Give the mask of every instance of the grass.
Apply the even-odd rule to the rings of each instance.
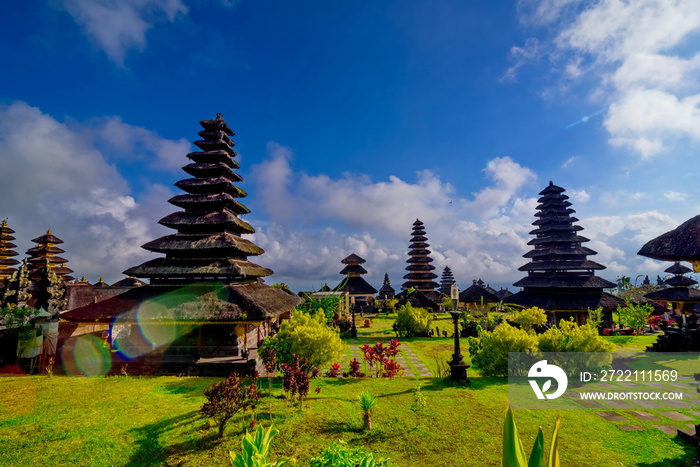
[[[203,389],[219,380],[215,378],[142,377],[120,377],[98,378],[26,376],[1,378],[0,399],[0,466],[68,466],[79,465],[102,466],[159,465],[196,466],[228,466],[228,449],[239,449],[239,440],[250,420],[250,414],[236,417],[230,422],[225,438],[218,439],[216,427],[197,412],[204,402]],[[274,455],[297,457],[300,466],[334,440],[343,439],[351,446],[364,446],[404,467],[450,465],[481,466],[500,466],[500,444],[507,393],[506,379],[482,378],[470,370],[472,385],[468,387],[452,386],[437,378],[357,379],[336,379],[322,378],[312,381],[311,392],[302,411],[289,407],[281,397],[280,380],[275,380],[272,397],[266,395],[258,405],[257,419],[266,424],[273,422],[281,432],[275,439]],[[685,466],[693,454],[690,447],[650,426],[651,423],[629,418],[627,422],[612,423],[604,420],[591,411],[516,410],[515,414],[525,449],[529,451],[539,426],[543,426],[548,440],[557,415],[561,417],[560,446],[562,466],[638,466],[642,467]],[[452,339],[410,339],[411,348],[429,364],[428,358],[436,355],[449,358]],[[373,413],[373,431],[364,432],[357,395],[367,390],[378,397],[378,404]],[[420,382],[427,406],[420,418],[410,409],[415,401],[413,391]],[[618,425],[632,423],[648,427],[643,431],[623,431]],[[686,424],[663,419],[664,424]],[[261,386],[267,395],[267,382],[261,381]],[[621,345],[638,345],[632,340]]]

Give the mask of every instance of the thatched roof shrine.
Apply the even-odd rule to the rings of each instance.
[[[433,280],[439,276],[432,272],[436,267],[431,264],[433,260],[430,255],[431,253],[424,228],[424,224],[418,219],[413,223],[412,234],[409,246],[408,259],[407,261],[408,265],[405,269],[409,272],[402,277],[407,280],[402,285],[402,289],[407,290],[411,288],[427,293],[434,293],[439,284]]]
[[[395,289],[391,285],[388,274],[389,273],[385,273],[383,284],[379,291],[378,298],[383,299],[393,299],[395,295]]]
[[[587,256],[598,254],[593,250],[583,246],[589,239],[577,234],[584,228],[573,224],[579,220],[572,216],[573,210],[564,189],[551,183],[541,192],[533,224],[536,228],[529,233],[536,237],[527,243],[534,248],[523,256],[532,260],[518,269],[529,274],[513,285],[517,287],[523,287],[521,291],[506,298],[504,302],[529,307],[536,306],[551,312],[571,312],[580,314],[581,320],[586,320],[583,316],[590,309],[601,307],[608,312],[613,311],[618,305],[623,305],[625,301],[604,292],[603,289],[614,287],[614,283],[596,276],[594,271],[605,269],[603,265],[587,259]]]
[[[352,296],[368,296],[376,294],[377,290],[373,287],[361,276],[368,272],[360,265],[366,262],[366,260],[353,253],[340,261],[346,266],[339,272],[347,277],[333,290],[347,292]]]
[[[500,301],[500,298],[482,286],[478,285],[476,280],[474,280],[472,285],[459,293],[459,302],[466,303],[496,303]]]
[[[142,319],[166,323],[179,322],[198,323],[258,322],[278,316],[281,310],[290,310],[299,303],[299,297],[258,282],[252,282],[245,284],[226,284],[210,282],[179,286],[135,287],[115,297],[75,309],[60,316],[75,322],[93,322],[110,323],[119,315],[121,322],[136,322]]]
[[[700,214],[688,220],[676,228],[657,237],[649,241],[639,250],[638,254],[647,257],[663,261],[686,261],[695,263],[700,261]]]

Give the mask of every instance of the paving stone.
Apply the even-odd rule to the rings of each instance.
[[[684,427],[679,428],[681,431],[691,436],[694,436],[696,433],[696,429],[694,424],[689,424]]]
[[[433,376],[432,372],[421,372],[420,375],[423,376],[429,376],[427,377]]]
[[[416,375],[412,372],[408,371],[404,371],[403,375],[408,377],[412,377]]]
[[[688,408],[692,407],[692,405],[688,403],[678,400],[664,400],[663,402],[668,405],[675,408],[681,409]]]
[[[636,418],[640,420],[647,421],[656,421],[660,420],[659,418],[647,412],[635,411],[630,411],[632,412],[627,412],[631,415]]]
[[[691,411],[687,412],[694,416],[698,418],[700,418],[700,411]]]
[[[675,421],[686,421],[693,420],[693,418],[675,411],[659,411],[658,414]]]
[[[597,409],[604,408],[599,402],[590,400],[576,400],[575,402],[582,406],[583,408],[590,409]]]
[[[635,404],[643,408],[648,409],[662,409],[667,407],[659,403],[653,401],[643,400],[637,400],[639,401],[634,401]]]
[[[618,386],[612,384],[606,383],[597,383],[597,387],[601,388],[602,389],[608,389],[617,388]]]
[[[650,388],[661,388],[665,387],[665,385],[661,383],[653,382],[645,382],[644,385]]]
[[[637,425],[618,425],[619,428],[623,430],[629,431],[636,430],[644,430],[645,428],[641,426]]]
[[[670,435],[676,435],[677,433],[678,427],[674,425],[652,425],[653,427],[658,429]]]
[[[608,421],[615,422],[623,421],[627,421],[627,418],[621,415],[614,411],[606,411],[604,412],[595,412],[595,413],[603,418]]]
[[[611,401],[605,401],[606,404],[615,409],[631,409],[635,407],[631,404],[627,402],[623,401],[617,401],[613,400]]]

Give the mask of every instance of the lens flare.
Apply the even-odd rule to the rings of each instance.
[[[111,367],[111,362],[110,353],[104,341],[93,335],[89,334],[85,334],[80,336],[68,339],[63,346],[61,353],[63,365],[66,374],[77,376],[101,376],[107,374]]]
[[[188,304],[197,303],[197,309],[207,305],[199,300],[202,294],[213,290],[217,294],[227,292],[221,291],[221,287],[194,285],[181,288],[145,301],[134,311],[120,315],[113,321],[110,327],[110,333],[113,346],[124,358],[133,359],[153,352],[168,346],[181,337],[189,333],[196,328],[195,324],[183,323],[182,310],[187,308]]]

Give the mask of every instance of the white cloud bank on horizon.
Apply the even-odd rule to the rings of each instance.
[[[398,291],[403,281],[412,222],[419,217],[425,224],[438,277],[448,264],[461,286],[469,285],[472,279],[481,278],[493,284],[510,284],[525,275],[516,269],[524,264],[536,206],[536,194],[543,188],[536,180],[536,173],[507,156],[490,160],[482,171],[484,186],[479,192],[464,195],[430,171],[419,172],[413,183],[392,176],[388,181],[373,182],[366,174],[347,174],[338,178],[294,172],[291,150],[271,142],[268,157],[251,168],[257,199],[264,207],[246,218],[258,229],[253,238],[267,253],[251,260],[270,267],[277,273],[267,282],[287,282],[298,290],[336,284],[340,279],[341,259],[353,252],[367,258],[368,280],[378,288],[386,271]],[[93,282],[102,275],[109,283],[121,278],[121,271],[152,257],[139,245],[172,231],[157,225],[158,219],[176,209],[167,203],[172,188],[155,184],[136,199],[119,167],[108,162],[112,157],[128,157],[134,146],[156,158],[160,147],[179,147],[180,142],[162,139],[152,130],[131,126],[114,116],[86,122],[63,123],[37,109],[19,101],[8,106],[0,106],[0,153],[7,162],[0,173],[0,218],[9,217],[9,226],[15,230],[20,258],[31,245],[30,240],[50,229],[64,241],[65,257],[78,278],[84,274]],[[677,221],[652,211],[635,214],[581,219],[583,234],[593,240],[589,245],[600,253],[592,259],[610,267],[599,275],[612,280],[619,274],[633,275],[643,265],[645,274],[664,269],[661,263],[654,264],[636,256],[636,252],[645,241],[676,226]],[[575,205],[587,199],[588,192],[566,186]],[[117,123],[119,130],[110,141],[99,136]],[[189,151],[182,147],[181,159]]]
[[[618,0],[601,0],[590,2],[575,0],[519,0],[520,21],[529,26],[544,27],[551,31],[553,38],[549,44],[538,43],[538,53],[531,56],[511,53],[513,63],[503,76],[514,82],[517,70],[525,65],[525,59],[533,61],[545,55],[545,48],[555,71],[561,74],[563,89],[569,89],[587,77],[592,78],[595,83],[590,99],[609,103],[604,125],[610,136],[610,145],[630,148],[643,158],[648,158],[669,150],[677,141],[688,138],[696,142],[700,141],[700,100],[698,74],[700,70],[700,55],[695,38],[700,30],[700,10],[695,0],[641,0],[629,2]]]
[[[460,286],[469,286],[472,279],[481,278],[493,284],[511,284],[525,275],[516,269],[529,261],[521,256],[532,247],[527,246],[535,217],[537,194],[543,187],[537,186],[535,173],[507,156],[488,161],[483,173],[487,186],[480,191],[465,197],[431,171],[419,171],[413,183],[391,176],[388,181],[374,182],[365,174],[347,174],[335,179],[323,174],[315,175],[295,172],[292,167],[293,151],[276,143],[269,143],[268,158],[252,168],[252,180],[269,221],[254,236],[254,241],[266,250],[266,254],[254,260],[275,270],[274,282],[283,281],[302,291],[321,287],[325,281],[332,287],[340,281],[341,259],[354,252],[367,260],[368,281],[378,289],[386,271],[397,291],[403,281],[412,224],[417,217],[424,222],[439,280],[444,266],[450,266]],[[590,246],[600,254],[592,258],[610,268],[599,274],[613,281],[619,274],[633,274],[636,267],[645,261],[635,255],[642,243],[678,225],[672,218],[654,212],[584,219],[576,224],[584,227],[583,235],[592,239]],[[567,191],[574,205],[589,202],[590,196],[584,189]],[[649,273],[659,270],[660,265],[644,263]]]
[[[104,126],[96,126],[94,122],[82,126],[76,122],[62,123],[38,109],[20,101],[7,106],[0,106],[0,152],[5,162],[0,173],[0,185],[2,192],[0,199],[0,218],[8,218],[8,225],[15,231],[18,259],[25,257],[26,250],[33,246],[29,240],[42,235],[49,229],[66,243],[60,246],[67,252],[63,255],[77,278],[85,274],[93,283],[102,275],[109,283],[122,277],[121,271],[144,260],[151,255],[139,246],[163,234],[164,230],[156,223],[159,218],[173,210],[166,201],[172,194],[170,188],[155,184],[137,200],[133,197],[127,181],[94,144]],[[162,139],[149,132],[149,139],[155,148],[177,145],[177,142]],[[143,132],[142,128],[130,127],[132,131],[126,131],[127,125],[122,122],[125,137]]]

